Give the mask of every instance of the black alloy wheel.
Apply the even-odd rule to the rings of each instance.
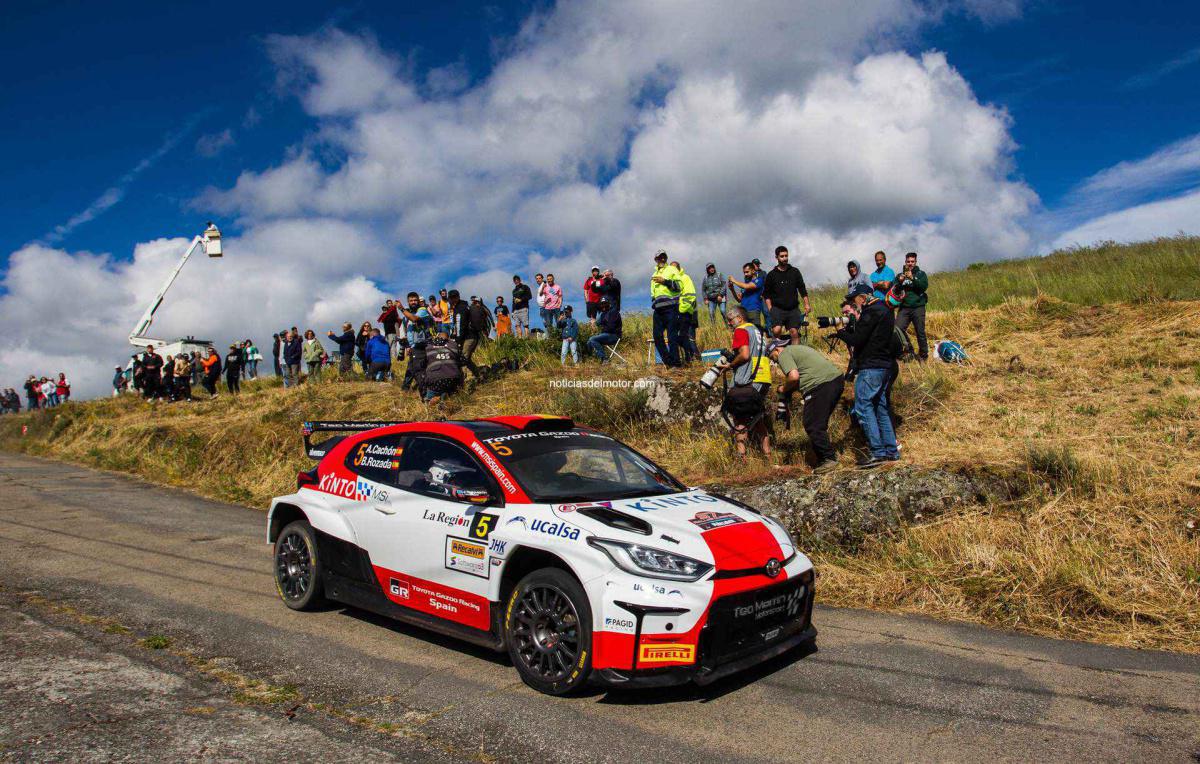
[[[590,673],[591,657],[591,615],[585,594],[576,580],[564,571],[557,569],[544,569],[528,575],[517,585],[510,597],[505,619],[507,639],[510,656],[522,679],[533,688],[547,694],[558,695],[567,693],[583,684]]]
[[[288,607],[297,610],[311,610],[323,604],[322,570],[318,559],[313,531],[306,521],[299,520],[291,523],[280,532],[275,544],[275,578],[279,595]]]

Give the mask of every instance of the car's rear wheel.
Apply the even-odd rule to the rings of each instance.
[[[285,604],[295,610],[310,610],[320,607],[325,601],[323,594],[322,561],[318,555],[314,532],[310,525],[304,520],[296,520],[283,528],[275,542],[274,555],[275,579],[278,593]]]
[[[576,580],[562,569],[546,568],[529,574],[518,583],[509,597],[505,618],[506,639],[510,656],[523,681],[531,687],[546,694],[559,695],[568,693],[583,685],[590,675],[592,662],[592,616],[586,594]]]

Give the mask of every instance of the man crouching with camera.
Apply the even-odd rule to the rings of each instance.
[[[825,473],[837,466],[836,454],[830,441],[828,431],[829,421],[843,393],[845,380],[841,370],[812,347],[803,344],[791,345],[784,342],[772,342],[769,351],[771,360],[778,364],[785,377],[784,382],[776,388],[780,402],[788,406],[794,392],[799,391],[803,403],[802,424],[816,456],[815,473]]]
[[[721,411],[733,430],[735,446],[739,455],[745,457],[748,440],[752,437],[766,456],[771,454],[771,438],[770,423],[766,413],[766,396],[772,380],[767,345],[768,340],[759,328],[749,321],[744,307],[736,306],[727,310],[726,321],[733,332],[730,352],[723,353],[724,357],[716,367],[721,373],[732,371],[731,384],[727,389]]]
[[[852,351],[852,364],[856,372],[854,413],[863,429],[871,454],[868,460],[859,465],[859,469],[869,469],[900,460],[891,416],[888,390],[892,379],[891,372],[899,354],[898,341],[895,335],[895,318],[885,303],[875,297],[868,287],[858,286],[852,294],[853,301],[859,308],[858,319],[836,333]]]

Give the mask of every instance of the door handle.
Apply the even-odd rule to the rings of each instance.
[[[392,515],[396,514],[396,510],[383,504],[383,503],[377,502],[373,503],[373,508],[377,511],[383,514],[388,515]]]

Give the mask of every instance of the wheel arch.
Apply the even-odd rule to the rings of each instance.
[[[297,500],[298,496],[288,496],[275,500],[272,504],[268,519],[268,543],[274,543],[282,529],[295,520],[304,520],[314,529],[350,543],[355,543],[355,537],[341,513],[321,505],[305,504]]]
[[[504,605],[519,581],[533,571],[545,568],[555,568],[560,569],[572,576],[586,592],[582,578],[563,557],[551,551],[530,546],[518,546],[507,555],[498,581],[494,600]]]

